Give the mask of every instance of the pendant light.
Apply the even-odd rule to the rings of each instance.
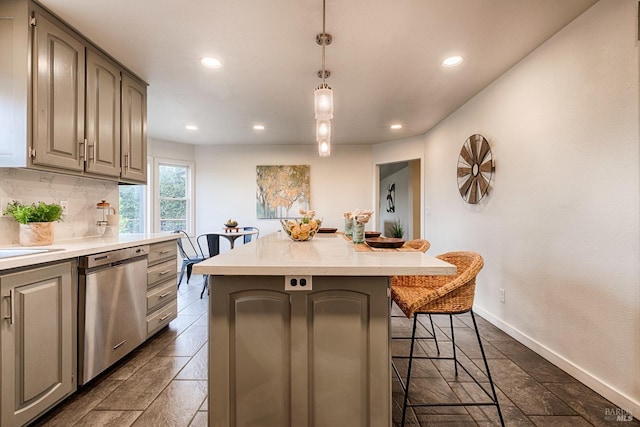
[[[322,83],[314,90],[314,101],[316,125],[316,137],[319,147],[319,156],[330,156],[331,119],[333,118],[333,92],[330,86],[325,82],[325,78],[329,77],[330,72],[325,69],[325,47],[332,42],[332,36],[325,31],[326,4],[326,0],[323,0],[323,16],[322,33],[316,35],[316,43],[322,47],[322,68],[318,73],[318,77],[322,78]]]

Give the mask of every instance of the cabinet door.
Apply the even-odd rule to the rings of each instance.
[[[76,384],[74,373],[75,361],[75,281],[72,277],[73,263],[68,262],[0,276],[2,296],[1,362],[2,402],[2,416],[0,424],[4,426],[18,426],[24,424],[45,411],[75,390]]]
[[[147,135],[146,134],[146,112],[147,92],[145,84],[133,78],[126,74],[122,75],[122,120],[121,124],[122,158],[122,169],[121,176],[124,180],[137,182],[146,183],[146,167],[147,163],[146,154]]]
[[[120,107],[121,103],[120,70],[116,64],[88,47],[86,59],[86,126],[87,156],[85,167],[87,172],[116,177],[120,177]]]
[[[85,46],[82,41],[44,15],[37,13],[35,19],[33,65],[34,74],[33,87],[33,146],[36,155],[32,159],[33,165],[43,165],[78,171],[84,170],[84,134]]]
[[[339,426],[388,427],[391,423],[391,377],[389,343],[389,316],[388,279],[384,277],[313,277],[313,290],[285,293],[283,276],[262,277],[211,276],[211,303],[209,365],[209,409],[210,425],[241,427],[259,425],[334,427]]]

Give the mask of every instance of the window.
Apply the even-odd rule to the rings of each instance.
[[[150,197],[149,190],[150,186],[144,185],[119,185],[119,213],[120,217],[119,232],[124,234],[137,233],[144,233],[150,231],[150,223],[149,201]],[[152,161],[150,157],[147,164],[147,177],[151,181],[152,173],[151,169]]]
[[[194,164],[186,161],[148,158],[148,177],[150,185],[120,185],[119,189],[120,221],[120,233],[169,232],[177,230],[184,230],[191,235],[195,232],[193,216],[194,212],[192,196],[193,192],[193,178]]]
[[[193,164],[189,162],[176,161],[170,160],[156,160],[157,185],[156,190],[157,199],[155,204],[157,215],[156,230],[162,232],[184,230],[191,235],[194,231],[193,216],[192,184]]]
[[[120,216],[119,233],[144,233],[146,228],[146,202],[145,198],[146,191],[146,185],[119,185],[119,198]]]

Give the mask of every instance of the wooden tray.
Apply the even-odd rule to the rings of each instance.
[[[381,234],[381,232],[377,231],[365,231],[365,238],[376,238],[380,236]]]
[[[365,239],[366,244],[372,247],[377,248],[398,248],[402,247],[405,242],[402,238],[390,238],[378,237],[376,238],[369,238]]]
[[[337,228],[319,228],[317,232],[320,233],[335,233],[337,230]]]

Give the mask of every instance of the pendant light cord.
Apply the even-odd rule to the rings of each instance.
[[[323,12],[322,35],[323,39],[322,46],[322,84],[324,87],[325,83],[325,48],[327,41],[325,29],[325,13],[326,7],[325,9],[326,0],[323,0]]]

